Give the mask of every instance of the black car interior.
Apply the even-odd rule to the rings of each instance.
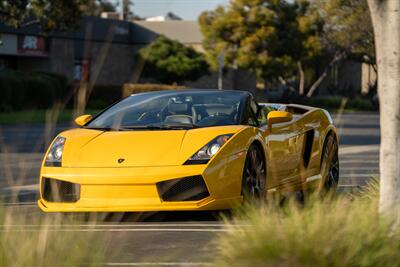
[[[234,124],[237,118],[238,114],[236,105],[230,105],[215,103],[217,104],[193,104],[186,102],[170,102],[161,112],[161,119],[164,123],[169,124],[177,123],[184,124],[193,124],[199,126],[222,125],[229,125]]]

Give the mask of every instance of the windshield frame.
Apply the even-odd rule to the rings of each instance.
[[[135,96],[148,95],[150,96],[159,94],[160,96],[164,95],[166,96],[170,95],[172,98],[174,94],[179,95],[183,93],[208,93],[206,94],[215,93],[222,94],[226,93],[237,94],[239,99],[238,114],[236,121],[232,124],[227,124],[226,126],[231,125],[239,125],[243,124],[244,113],[248,104],[249,98],[252,98],[250,93],[246,91],[234,90],[224,90],[202,89],[186,89],[182,90],[156,91],[132,94],[114,103],[97,114],[81,128],[98,130],[111,131],[144,130],[187,130],[199,128],[215,127],[220,126],[224,126],[226,125],[213,125],[199,126],[195,124],[178,124],[174,125],[170,124],[150,125],[142,125],[137,125],[138,127],[131,126],[107,127],[95,127],[91,126],[91,122],[92,123],[109,110],[125,100]]]

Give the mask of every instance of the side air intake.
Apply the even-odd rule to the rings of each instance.
[[[157,189],[160,196],[163,201],[195,201],[203,199],[209,196],[209,192],[208,191],[205,183],[201,175],[197,175],[199,176],[194,176],[186,177],[178,179],[169,180],[157,183]]]
[[[307,168],[309,164],[312,151],[312,148],[314,140],[315,131],[313,128],[312,130],[308,130],[305,134],[305,138],[303,154],[304,166],[305,167]]]
[[[63,181],[54,179],[48,178],[43,177],[41,186],[42,192],[42,198],[50,202],[75,202],[79,200],[80,196],[80,185],[78,184]]]

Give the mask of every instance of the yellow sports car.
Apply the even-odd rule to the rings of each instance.
[[[74,120],[81,127],[60,133],[51,144],[43,160],[40,177],[41,190],[38,205],[44,211],[68,212],[83,211],[109,211],[215,210],[228,209],[242,202],[244,198],[259,199],[272,195],[314,188],[329,190],[337,186],[339,177],[338,142],[335,128],[328,112],[321,109],[298,105],[268,104],[257,103],[249,92],[212,90],[179,90],[133,94],[95,116],[83,115]]]

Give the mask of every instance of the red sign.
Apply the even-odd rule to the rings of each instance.
[[[46,49],[46,45],[44,37],[38,36],[25,35],[23,36],[19,36],[18,41],[18,54],[35,55],[47,55]]]

